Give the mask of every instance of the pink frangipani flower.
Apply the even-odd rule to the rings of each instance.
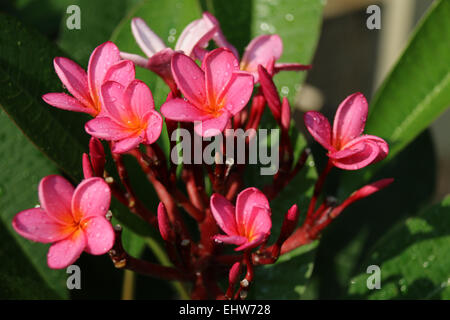
[[[252,249],[262,244],[269,237],[272,224],[271,219],[271,212],[268,200],[262,192],[255,188],[248,188],[239,193],[236,202],[236,208],[224,197],[219,194],[213,194],[210,200],[210,204],[213,215],[218,225],[227,235],[218,235],[214,236],[214,240],[230,244],[238,245],[236,251]]]
[[[304,65],[296,63],[274,63],[281,57],[283,50],[283,46],[282,41],[279,35],[273,34],[275,35],[262,35],[253,39],[246,48],[240,63],[241,70],[250,72],[254,76],[255,82],[259,82],[258,65],[260,65],[266,69],[272,75],[281,71],[286,70],[299,71],[311,69],[311,65]]]
[[[101,95],[105,113],[89,121],[85,126],[86,132],[97,138],[115,142],[112,148],[112,152],[117,153],[125,153],[139,146],[140,143],[151,144],[155,142],[159,137],[162,129],[163,121],[161,116],[154,108],[154,101],[150,90],[141,80],[134,80],[126,87],[117,82],[111,81],[104,83],[101,89]]]
[[[385,158],[389,151],[388,144],[382,139],[376,136],[370,135],[362,135],[364,129],[368,111],[368,104],[362,93],[356,93],[347,97],[340,105],[336,113],[332,130],[329,122],[325,116],[318,112],[314,111],[307,112],[304,116],[305,125],[315,140],[328,150],[328,156],[330,160],[336,167],[347,170],[356,170],[381,160]]]
[[[242,110],[250,99],[253,89],[253,78],[251,74],[239,70],[238,61],[230,50],[223,48],[219,48],[210,52],[205,56],[201,69],[191,58],[177,52],[172,59],[172,72],[177,85],[185,99],[177,98],[169,100],[161,106],[161,112],[167,119],[188,122],[195,122],[195,132],[204,137],[214,136],[223,131],[231,117]]]
[[[121,83],[124,87],[135,78],[135,72],[133,63],[131,61],[121,60],[119,50],[115,44],[109,41],[97,47],[92,53],[89,61],[87,74],[80,66],[71,60],[63,57],[56,57],[54,60],[54,67],[57,74],[63,84],[71,94],[72,96],[65,93],[48,93],[42,96],[43,100],[47,103],[58,108],[71,111],[87,113],[95,117],[102,111],[102,106],[100,96],[100,89],[102,84],[106,81],[115,81]]]
[[[114,232],[110,222],[104,217],[109,209],[111,194],[108,185],[100,178],[90,178],[83,181],[76,189],[62,176],[52,175],[42,179],[39,186],[40,207],[29,209],[18,213],[12,221],[12,225],[16,232],[27,239],[43,243],[52,243],[47,256],[48,266],[53,269],[65,268],[77,260],[83,251],[95,255],[105,254],[112,248],[114,241]]]

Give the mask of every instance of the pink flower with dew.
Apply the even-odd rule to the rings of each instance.
[[[347,97],[340,105],[336,113],[332,130],[329,122],[325,116],[318,112],[312,111],[307,112],[304,116],[305,125],[315,140],[328,150],[328,156],[333,164],[337,167],[347,170],[356,170],[381,160],[385,158],[389,151],[388,144],[382,139],[376,136],[370,135],[362,135],[364,129],[368,111],[368,104],[362,93],[356,93]]]
[[[71,60],[63,57],[56,57],[54,60],[54,67],[57,74],[63,84],[72,96],[65,93],[48,93],[42,96],[43,100],[47,103],[58,108],[71,111],[87,113],[94,117],[101,113],[102,109],[102,105],[100,97],[100,89],[102,84],[106,81],[115,81],[121,83],[124,87],[135,78],[135,70],[132,61],[121,60],[119,50],[115,44],[109,41],[99,46],[92,52],[89,61],[87,74],[80,66]]]
[[[47,255],[48,266],[53,269],[65,268],[75,262],[83,251],[95,255],[101,255],[106,253],[112,248],[114,241],[114,232],[110,222],[105,217],[109,208],[111,195],[108,185],[100,178],[92,178],[84,180],[76,189],[65,179],[61,176],[51,175],[42,179],[39,185],[39,197],[41,206],[19,212],[12,221],[12,226],[17,233],[30,240],[45,243],[52,243]]]
[[[311,69],[311,65],[304,65],[296,63],[275,63],[281,57],[283,50],[283,46],[282,41],[279,35],[273,34],[275,35],[262,35],[253,39],[246,48],[241,61],[240,66],[241,70],[249,72],[255,77],[255,83],[259,81],[258,66],[259,65],[263,66],[272,75],[281,71],[299,71]]]
[[[204,138],[216,135],[223,131],[231,117],[242,110],[250,99],[253,89],[253,77],[249,73],[240,71],[237,59],[229,49],[219,48],[208,53],[203,60],[202,67],[198,67],[195,61],[185,55],[176,52],[172,59],[172,72],[177,85],[186,99],[177,98],[166,101],[161,107],[161,113],[168,119],[176,121],[195,122],[195,131]]]
[[[269,237],[272,224],[271,219],[271,212],[268,200],[262,192],[255,188],[248,188],[239,193],[236,202],[236,208],[224,197],[219,194],[213,194],[210,200],[210,206],[214,217],[218,225],[227,235],[216,235],[213,239],[224,243],[238,245],[236,251],[252,249],[262,244]]]
[[[172,76],[170,66],[171,59],[175,51],[179,51],[195,59],[202,60],[207,51],[205,50],[210,40],[214,40],[219,47],[227,47],[237,56],[237,50],[230,44],[226,40],[219,26],[217,19],[206,11],[201,18],[193,21],[182,31],[175,45],[175,49],[168,48],[155,32],[150,29],[143,19],[139,18],[133,18],[131,24],[132,33],[137,43],[146,56],[144,57],[134,54],[123,52],[120,53],[122,58],[133,61],[135,64],[148,69],[156,73],[163,78],[172,90],[176,89]]]
[[[162,129],[163,121],[161,116],[154,108],[154,103],[151,91],[141,80],[134,80],[126,87],[117,82],[111,81],[104,83],[101,89],[101,93],[105,114],[99,116],[89,121],[85,126],[86,132],[97,138],[115,142],[112,148],[112,152],[117,153],[125,153],[137,147],[142,143],[147,144],[153,144],[159,137]]]

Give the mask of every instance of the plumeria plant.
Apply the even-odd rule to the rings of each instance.
[[[46,274],[76,264],[82,255],[106,255],[112,262],[110,267],[130,271],[140,275],[175,282],[184,298],[201,299],[240,300],[252,297],[252,290],[264,287],[265,281],[277,281],[275,271],[272,278],[258,275],[258,270],[276,270],[283,261],[298,259],[303,249],[318,242],[326,228],[355,202],[366,203],[368,196],[395,185],[392,175],[363,178],[360,172],[380,165],[400,151],[399,142],[389,134],[367,134],[365,130],[370,108],[365,96],[358,92],[341,93],[346,97],[337,107],[332,124],[325,115],[317,111],[306,111],[300,119],[310,142],[322,147],[315,156],[326,161],[324,167],[313,160],[311,149],[304,141],[295,124],[292,104],[294,92],[281,88],[277,79],[287,74],[302,73],[314,67],[307,61],[283,62],[284,35],[271,30],[250,40],[245,47],[236,49],[219,20],[205,9],[199,18],[188,23],[176,40],[169,38],[166,42],[153,29],[152,22],[134,15],[126,28],[144,55],[122,48],[121,43],[113,40],[100,43],[91,53],[85,68],[66,56],[53,56],[53,65],[42,66],[54,71],[64,89],[39,92],[48,110],[57,119],[71,113],[83,120],[84,128],[68,127],[64,133],[86,135],[86,151],[75,155],[82,175],[80,179],[65,170],[40,177],[37,193],[40,204],[33,208],[18,208],[10,224],[17,234],[31,241],[49,244]],[[337,198],[326,188],[331,172],[354,178],[353,188]],[[139,241],[159,244],[157,257],[166,257],[158,262],[131,249],[127,238],[130,234]],[[271,157],[269,174],[254,170],[268,163],[255,164],[250,159],[258,158],[263,152]],[[131,220],[143,228],[129,230]],[[145,74],[152,74],[154,82],[146,82]],[[261,134],[269,129],[271,134],[261,141]],[[279,198],[288,191],[297,196]],[[146,189],[135,180],[145,181]],[[71,149],[70,140],[68,144],[59,147]],[[282,211],[276,201],[283,201]],[[295,18],[286,15],[287,22]]]
[[[384,159],[388,154],[388,145],[382,138],[363,134],[369,104],[361,93],[347,97],[338,108],[332,131],[328,120],[321,114],[313,111],[305,113],[305,125],[315,140],[328,150],[329,163],[317,181],[308,208],[299,208],[295,202],[287,212],[272,212],[270,202],[304,166],[310,150],[306,148],[297,163],[293,163],[292,143],[289,133],[291,122],[291,108],[286,97],[281,101],[272,77],[278,72],[306,70],[311,67],[296,63],[276,64],[282,53],[282,41],[278,35],[263,35],[251,40],[241,60],[236,49],[226,40],[215,17],[206,11],[202,18],[189,24],[180,36],[174,50],[165,47],[163,42],[140,17],[133,19],[131,26],[135,39],[149,59],[128,53],[121,53],[113,42],[102,43],[92,52],[86,72],[72,60],[62,57],[54,58],[54,69],[69,93],[46,93],[42,98],[51,106],[70,111],[87,113],[94,118],[86,123],[85,130],[91,136],[90,155],[82,154],[84,179],[76,189],[62,176],[49,176],[42,179],[39,188],[40,207],[19,212],[12,222],[17,233],[30,240],[52,244],[47,256],[49,268],[66,268],[77,260],[83,251],[96,255],[108,253],[115,266],[153,277],[188,282],[191,297],[195,299],[245,299],[254,279],[254,268],[260,265],[273,264],[283,255],[318,238],[322,230],[350,204],[388,186],[393,179],[384,179],[362,187],[340,204],[325,201],[317,204],[328,172],[334,167],[346,170],[357,170]],[[193,135],[212,137],[224,134],[226,129],[259,129],[266,104],[283,133],[279,148],[280,167],[284,169],[273,176],[272,183],[261,190],[254,187],[243,188],[245,164],[234,165],[238,159],[224,157],[223,153],[216,153],[214,164],[182,164],[181,178],[186,188],[186,194],[179,186],[176,165],[168,161],[157,143],[163,129],[164,119],[169,136],[181,126]],[[108,214],[111,194],[147,223],[160,231],[173,267],[161,266],[129,255],[122,245],[120,225],[113,231]],[[129,181],[126,167],[122,160],[124,153],[134,157],[155,189],[160,201],[156,214],[146,207]],[[135,65],[147,68],[161,77],[172,90],[158,113],[155,108],[152,92],[145,83],[135,78]],[[120,181],[116,181],[104,170],[106,158],[101,139],[109,147]],[[285,215],[278,238],[271,243],[272,215]],[[230,273],[228,289],[221,288],[220,283],[228,267]],[[235,245],[235,254],[226,253],[222,245]],[[193,231],[186,224],[187,215],[197,223]],[[219,48],[205,50],[212,39]],[[211,195],[204,186],[207,178],[212,187]],[[301,210],[306,215],[299,225]],[[192,233],[198,233],[199,240],[195,241]],[[245,140],[247,147],[254,135]],[[228,147],[223,144],[219,149],[223,151]]]

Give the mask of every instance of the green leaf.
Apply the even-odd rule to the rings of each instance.
[[[0,84],[2,91],[0,98],[0,105],[13,120],[38,148],[57,164],[64,171],[75,179],[80,179],[82,175],[81,154],[86,151],[86,147],[88,143],[88,137],[84,130],[84,116],[65,111],[59,110],[46,104],[40,97],[44,94],[50,92],[59,92],[64,90],[53,68],[53,57],[65,55],[60,51],[44,37],[38,33],[25,27],[18,21],[11,17],[0,14],[0,40],[2,47],[0,54]]]
[[[140,0],[133,0],[117,1],[113,4],[108,0],[74,0],[69,4],[79,6],[81,14],[81,29],[68,29],[66,25],[66,20],[70,15],[66,14],[61,24],[60,37],[58,43],[63,50],[70,53],[73,58],[83,65],[87,65],[90,55],[95,48],[102,43],[108,41],[113,31],[120,22],[127,11],[135,4],[140,2]]]
[[[272,265],[267,265],[255,268],[255,285],[251,288],[250,293],[251,299],[270,299],[285,300],[300,299],[305,291],[308,281],[311,276],[313,270],[315,254],[315,250],[319,241],[315,241],[307,245],[302,246],[280,257],[278,261]]]
[[[242,53],[244,48],[251,39],[262,34],[268,34],[275,33],[280,35],[283,41],[283,52],[280,62],[293,62],[307,64],[311,61],[319,38],[322,18],[323,1],[315,0],[263,0],[243,1],[235,0],[226,2],[218,0],[209,1],[205,0],[204,9],[211,11],[218,19],[226,37]],[[301,82],[305,79],[306,72],[298,72],[286,71],[275,76],[276,85],[284,96],[288,95],[291,103],[300,88]]]
[[[48,245],[32,242],[21,237],[13,230],[11,222],[15,214],[22,210],[34,207],[38,202],[37,185],[42,175],[53,173],[57,168],[35,148],[12,123],[4,112],[0,110],[0,151],[3,156],[0,162],[0,261],[0,297],[4,299],[59,299],[68,297],[66,285],[67,275],[64,270],[52,270],[47,265],[46,254],[48,250]]]
[[[450,104],[450,70],[448,66],[450,59],[450,51],[447,46],[450,41],[450,1],[436,1],[431,9],[418,26],[407,47],[397,63],[376,94],[370,108],[370,112],[366,126],[366,133],[382,137],[389,143],[390,151],[387,159],[362,171],[364,175],[361,180],[367,181],[379,168],[387,163],[436,119]]]
[[[448,253],[450,249],[450,236],[448,226],[450,222],[450,198],[449,196],[440,203],[424,211],[416,217],[408,219],[403,223],[392,229],[374,248],[369,260],[361,266],[361,274],[354,279],[350,288],[350,297],[357,298],[380,299],[450,299],[450,262],[448,258]],[[368,265],[378,265],[381,270],[381,290],[368,290],[366,283],[370,274],[364,273]]]

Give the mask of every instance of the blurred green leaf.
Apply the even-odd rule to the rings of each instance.
[[[54,165],[39,152],[23,135],[13,124],[4,112],[0,110],[0,152],[3,156],[0,162],[0,261],[0,299],[59,299],[68,297],[66,285],[67,275],[64,270],[53,270],[48,267],[46,256],[48,245],[32,242],[21,237],[12,228],[11,222],[15,214],[22,210],[31,208],[38,204],[37,185],[42,175],[54,173],[56,169]]]
[[[360,275],[353,279],[349,292],[351,298],[386,299],[442,299],[446,300],[450,298],[450,262],[448,258],[448,253],[450,249],[450,232],[448,227],[450,223],[450,196],[440,203],[426,210],[416,217],[408,219],[403,223],[392,229],[373,249],[369,260],[361,266]],[[366,283],[367,279],[370,275],[364,270],[370,265],[378,265],[381,270],[381,290],[368,290]]]
[[[322,18],[323,1],[315,0],[258,0],[244,1],[234,0],[230,1],[210,0],[204,0],[204,10],[210,10],[218,19],[226,37],[242,53],[244,48],[251,39],[262,34],[270,34],[275,33],[280,35],[283,41],[283,52],[280,62],[293,62],[307,64],[311,61],[319,38]],[[275,81],[282,95],[287,96],[292,104],[306,73],[288,71],[275,75]]]
[[[255,284],[250,291],[250,299],[268,299],[287,300],[300,299],[305,291],[308,281],[311,276],[314,264],[315,250],[319,241],[315,241],[307,245],[302,246],[280,257],[278,261],[272,265],[267,265],[255,268]]]

